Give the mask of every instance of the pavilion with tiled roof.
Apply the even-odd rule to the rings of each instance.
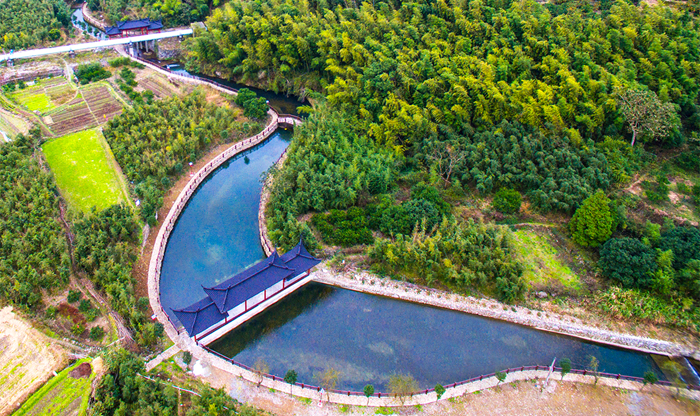
[[[267,258],[221,283],[215,286],[202,288],[207,296],[199,301],[187,307],[173,311],[189,335],[196,339],[212,332],[288,287],[310,273],[311,269],[321,261],[311,255],[300,241],[293,249],[281,256],[275,252]]]
[[[126,36],[143,35],[154,33],[159,33],[163,28],[162,20],[151,20],[147,17],[146,19],[122,21],[123,22],[117,22],[116,26],[108,27],[105,28],[105,32],[110,38],[118,38]]]

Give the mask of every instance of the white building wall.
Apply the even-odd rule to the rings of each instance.
[[[263,301],[260,307],[238,316],[237,318],[230,320],[234,317],[230,315],[228,323],[223,324],[219,327],[214,326],[212,332],[207,335],[200,338],[201,334],[197,334],[197,341],[202,344],[206,345],[214,341],[261,312],[271,305],[284,298],[285,296],[303,286],[313,279],[313,275],[307,275],[303,274],[293,281],[298,283],[292,286],[288,282],[282,290],[282,283],[279,284],[279,290],[274,294],[268,293],[267,300]],[[248,309],[251,307],[249,302]],[[298,282],[300,280],[304,281]],[[276,284],[273,288],[277,286]]]

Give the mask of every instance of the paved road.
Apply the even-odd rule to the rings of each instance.
[[[9,54],[0,54],[0,62],[10,59],[24,59],[60,53],[74,52],[93,49],[109,47],[145,41],[149,41],[167,38],[190,35],[193,33],[193,29],[180,29],[178,30],[168,31],[160,33],[123,38],[69,45],[59,46],[59,47],[36,49],[19,51]]]
[[[11,141],[7,134],[4,132],[0,130],[0,135],[3,141],[10,143],[9,142]]]

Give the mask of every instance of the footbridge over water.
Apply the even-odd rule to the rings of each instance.
[[[0,62],[7,61],[10,65],[15,60],[33,58],[49,55],[63,53],[76,53],[74,52],[103,48],[107,48],[122,45],[126,45],[127,49],[131,55],[135,55],[137,50],[147,50],[153,47],[155,41],[162,39],[176,37],[182,37],[193,34],[193,29],[188,28],[186,29],[180,29],[144,35],[77,44],[67,45],[49,48],[45,48],[26,50],[4,54],[0,54]]]

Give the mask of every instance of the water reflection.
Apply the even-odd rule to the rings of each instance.
[[[272,374],[283,376],[289,368],[298,371],[300,382],[313,383],[315,374],[331,366],[341,373],[340,388],[360,391],[368,382],[383,390],[392,374],[409,374],[416,378],[421,388],[432,388],[436,383],[447,384],[505,368],[526,365],[549,365],[555,357],[571,359],[575,368],[586,368],[591,354],[600,359],[600,371],[638,376],[651,369],[659,371],[650,355],[606,346],[492,319],[336,288],[312,282],[210,346],[214,350],[245,364],[252,365],[259,359],[266,360]]]
[[[289,144],[292,133],[279,129],[271,138],[244,154],[239,154],[213,172],[196,191],[181,214],[169,238],[163,261],[160,286],[162,305],[174,320],[171,310],[188,306],[204,297],[202,286],[212,286],[241,271],[263,258],[263,252],[259,242],[257,213],[262,185],[261,176],[280,156]],[[246,155],[251,163],[244,163]]]

